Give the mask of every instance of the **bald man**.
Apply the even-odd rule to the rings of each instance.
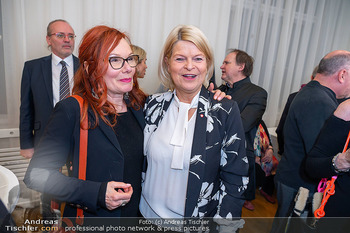
[[[276,213],[276,217],[288,217],[291,209],[294,205],[294,199],[300,186],[306,188],[310,191],[310,196],[313,194],[319,181],[318,179],[311,179],[307,174],[305,170],[305,160],[308,153],[311,149],[317,138],[326,120],[328,119],[338,106],[338,99],[346,98],[350,96],[350,51],[336,50],[328,54],[321,59],[315,78],[302,88],[291,104],[284,128],[285,145],[284,146],[284,153],[278,167],[275,178],[278,203],[278,208]],[[277,224],[275,219],[271,232],[280,232],[284,228],[284,224]]]

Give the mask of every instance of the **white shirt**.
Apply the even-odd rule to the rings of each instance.
[[[52,53],[52,59],[51,63],[52,67],[52,79],[53,99],[53,105],[54,107],[59,100],[60,80],[60,74],[62,67],[61,63],[62,59]],[[73,55],[71,55],[63,59],[66,63],[66,65],[68,73],[69,80],[70,94],[71,94],[74,82],[73,80],[74,70],[73,59]]]
[[[140,211],[145,218],[183,218],[184,216],[186,197],[188,177],[195,122],[196,120],[196,111],[188,122],[187,129],[183,146],[183,158],[179,158],[183,164],[182,168],[172,168],[173,164],[173,154],[175,146],[170,143],[174,133],[179,113],[178,104],[174,102],[178,100],[176,94],[156,131],[154,132],[149,141],[148,147],[146,150],[148,166],[145,178],[140,204]],[[199,98],[199,94],[193,98],[191,105],[198,103]]]

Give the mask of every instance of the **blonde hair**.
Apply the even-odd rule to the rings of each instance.
[[[142,60],[146,59],[147,55],[146,51],[142,48],[138,46],[134,45],[131,45],[131,46],[133,53],[134,54],[139,56],[139,60],[138,64],[139,64],[143,61]]]
[[[194,26],[190,25],[178,25],[171,31],[166,40],[162,50],[160,56],[158,71],[161,83],[168,89],[174,90],[175,86],[173,82],[170,74],[168,71],[168,66],[166,62],[167,58],[169,60],[172,55],[173,49],[175,45],[178,41],[187,41],[195,44],[198,49],[203,52],[206,58],[207,64],[207,73],[203,85],[207,87],[209,83],[209,80],[213,73],[214,67],[214,56],[208,40],[201,30]]]

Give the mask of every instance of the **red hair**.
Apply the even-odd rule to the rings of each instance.
[[[130,45],[130,39],[123,33],[114,28],[102,25],[100,26],[96,26],[87,31],[80,44],[79,53],[80,66],[74,77],[74,85],[72,93],[84,97],[83,115],[82,120],[87,116],[88,105],[91,107],[95,116],[95,123],[91,128],[96,127],[99,123],[99,116],[107,124],[112,127],[116,124],[116,111],[112,103],[107,100],[107,87],[103,78],[107,71],[109,65],[108,58],[110,54],[119,43],[123,39],[127,40]],[[135,84],[133,88],[128,94],[130,102],[128,103],[128,107],[131,107],[137,110],[144,106],[146,95],[139,87],[136,76],[135,74],[133,80]],[[114,119],[110,122],[107,117],[110,113],[114,115]]]

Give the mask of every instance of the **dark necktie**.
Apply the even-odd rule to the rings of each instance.
[[[69,95],[70,91],[69,84],[68,70],[67,69],[66,64],[63,60],[60,62],[62,65],[62,67],[60,75],[60,97],[59,99],[61,100],[65,98]]]

